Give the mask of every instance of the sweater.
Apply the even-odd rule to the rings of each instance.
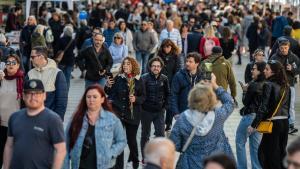
[[[147,30],[145,31],[139,30],[134,34],[133,45],[135,51],[140,52],[146,52],[150,53],[155,46],[155,36],[154,38],[153,33]]]

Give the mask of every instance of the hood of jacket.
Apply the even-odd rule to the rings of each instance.
[[[33,65],[35,68],[34,69],[40,72],[47,69],[52,68],[57,68],[57,65],[55,61],[49,58],[47,58],[47,64],[43,67],[40,68],[33,64]]]
[[[211,62],[209,63],[214,62],[216,64],[223,63],[226,59],[225,60],[224,56],[216,55],[217,54],[212,54],[209,58],[208,57],[206,62]]]
[[[189,109],[185,111],[184,114],[186,117],[188,121],[192,126],[196,128],[196,130],[195,135],[200,136],[206,136],[212,128],[215,120],[215,113],[214,111],[210,111],[206,113],[203,113],[196,110]]]

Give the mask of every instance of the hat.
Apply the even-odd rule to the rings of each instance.
[[[280,37],[279,39],[278,37],[278,44],[279,46],[289,44],[290,43],[288,39],[284,37]]]
[[[212,53],[215,54],[222,54],[223,52],[222,48],[219,46],[214,46],[212,49]]]
[[[37,79],[30,79],[32,80],[27,80],[24,84],[24,89],[23,87],[24,92],[29,91],[40,91],[44,92],[45,91],[44,86],[41,80]]]

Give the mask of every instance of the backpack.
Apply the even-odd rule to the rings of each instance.
[[[215,45],[216,47],[216,45],[213,39],[207,38],[205,38],[204,51],[205,56],[208,56],[212,54],[212,49]]]
[[[54,41],[54,37],[51,29],[50,28],[46,28],[48,29],[45,29],[45,37],[46,43],[52,43]]]

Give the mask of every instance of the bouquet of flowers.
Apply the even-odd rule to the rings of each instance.
[[[134,78],[132,77],[130,77],[129,82],[129,95],[132,96],[135,94],[135,87]],[[130,102],[130,106],[131,116],[132,120],[134,118],[133,115],[133,102]]]

